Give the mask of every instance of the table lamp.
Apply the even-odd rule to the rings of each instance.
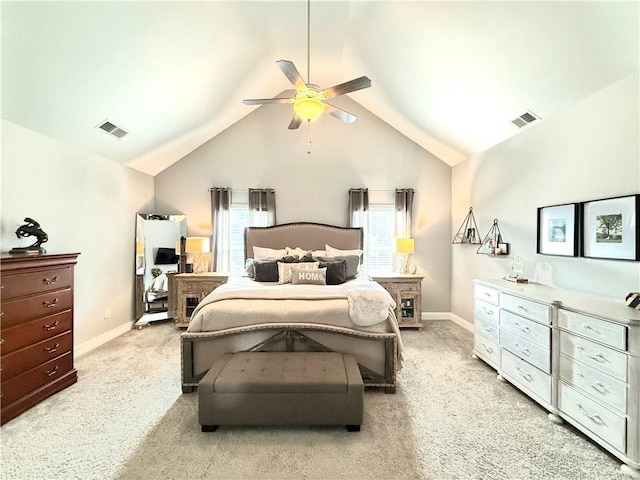
[[[193,269],[194,273],[202,273],[208,271],[206,262],[206,258],[204,254],[210,252],[210,242],[208,237],[187,237],[185,249],[186,253],[190,254],[194,254],[193,259]]]
[[[414,253],[414,239],[410,238],[401,238],[396,240],[396,251],[399,255],[397,267],[398,273],[407,273],[408,259],[410,254]]]

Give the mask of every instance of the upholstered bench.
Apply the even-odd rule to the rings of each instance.
[[[332,352],[241,352],[233,354],[225,354],[216,361],[198,385],[198,418],[203,432],[213,431],[220,425],[345,425],[349,431],[359,431],[363,416],[363,396],[364,386],[356,360],[353,356]]]

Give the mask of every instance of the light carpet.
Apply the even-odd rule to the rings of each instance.
[[[345,479],[524,479],[629,480],[619,470],[619,462],[572,428],[553,424],[547,420],[546,411],[508,384],[496,382],[496,372],[481,361],[471,359],[472,334],[448,321],[427,322],[423,331],[402,331],[407,354],[395,396],[372,390],[365,391],[365,416],[361,433],[349,433],[342,427],[221,427],[214,433],[201,433],[197,421],[197,394],[181,395],[179,363],[179,333],[171,323],[155,323],[142,330],[133,330],[76,360],[80,381],[1,427],[2,478],[11,479]]]

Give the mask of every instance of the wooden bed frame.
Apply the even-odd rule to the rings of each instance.
[[[302,318],[300,323],[291,324],[257,323],[253,325],[233,328],[212,332],[185,332],[181,334],[182,393],[193,392],[214,361],[223,354],[244,351],[334,351],[354,355],[358,362],[365,386],[384,388],[387,393],[395,393],[396,383],[398,344],[397,334],[393,331],[378,333],[320,324],[306,323]],[[363,249],[363,228],[348,228],[308,222],[299,222],[267,227],[250,227],[245,230],[245,258],[253,257],[253,246],[257,246],[278,249],[286,247],[300,247],[306,250],[325,250],[325,243],[339,249]]]

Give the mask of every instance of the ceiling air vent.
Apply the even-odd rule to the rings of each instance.
[[[99,129],[119,139],[120,139],[127,135],[130,132],[128,132],[109,121],[105,121],[95,127]]]
[[[541,117],[539,117],[532,112],[528,111],[523,114],[512,121],[512,123],[521,128],[539,119]]]

